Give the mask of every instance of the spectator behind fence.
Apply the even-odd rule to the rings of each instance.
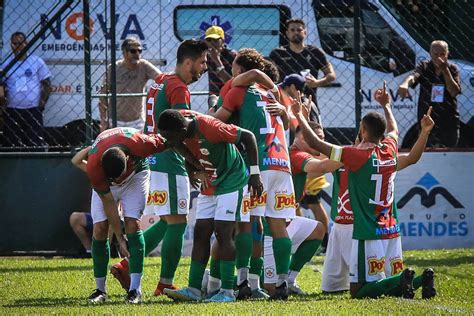
[[[409,88],[414,88],[420,83],[420,93],[418,101],[418,121],[419,123],[430,106],[432,106],[432,117],[435,123],[434,127],[427,142],[427,146],[456,147],[459,139],[460,120],[457,105],[457,95],[461,93],[461,88],[459,71],[456,65],[448,62],[448,57],[449,51],[448,44],[444,41],[436,40],[431,43],[430,50],[431,60],[420,61],[413,73],[405,79],[399,87],[398,94],[403,98],[410,96]]]
[[[218,26],[210,26],[205,33],[205,41],[209,48],[208,60],[207,64],[208,68],[209,88],[209,95],[218,95],[222,87],[226,81],[232,78],[232,63],[236,56],[236,51],[228,48],[225,44],[225,34],[223,29]]]
[[[43,137],[43,112],[50,94],[50,81],[51,73],[43,60],[38,56],[25,54],[8,72],[3,78],[6,90],[6,100],[2,99],[2,106],[6,105],[4,116],[4,146],[39,146],[44,145]],[[3,69],[26,47],[27,43],[25,34],[21,32],[16,32],[11,35],[11,47],[14,54],[3,62],[1,68]]]
[[[289,41],[289,45],[274,49],[270,54],[270,59],[279,67],[280,73],[282,78],[293,73],[300,73],[305,79],[306,83],[306,87],[305,91],[307,95],[311,95],[314,102],[310,114],[310,120],[321,123],[319,117],[320,113],[316,98],[316,88],[327,85],[336,79],[336,75],[332,65],[327,59],[323,51],[316,47],[305,44],[306,33],[306,29],[304,21],[300,19],[289,19],[286,24],[287,29],[286,34]],[[317,79],[319,70],[323,70],[324,75],[321,79]]]
[[[145,92],[146,84],[148,80],[154,80],[157,75],[161,74],[161,71],[146,59],[141,58],[142,48],[140,41],[135,36],[124,40],[121,46],[123,55],[123,59],[116,61],[116,88],[117,94],[130,93],[141,93]],[[143,131],[145,119],[144,107],[145,101],[145,97],[122,97],[118,96],[116,105],[117,123],[117,127],[132,127],[137,129]],[[111,108],[108,107],[109,103],[107,98],[104,97],[100,99],[99,106],[101,123],[100,132],[112,126]],[[111,70],[111,66],[109,65],[106,75],[104,75],[101,93],[110,93]]]

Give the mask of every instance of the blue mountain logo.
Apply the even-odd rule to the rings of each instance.
[[[464,206],[445,188],[441,186],[440,182],[429,173],[426,173],[416,184],[416,186],[410,189],[397,203],[397,207],[401,209],[416,195],[420,196],[422,205],[428,208],[436,204],[436,196],[439,195],[443,196],[454,208],[464,208]]]

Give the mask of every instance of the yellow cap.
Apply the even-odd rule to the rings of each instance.
[[[225,39],[225,35],[224,31],[221,27],[217,26],[212,26],[208,28],[205,33],[205,37],[206,39],[209,38],[218,39],[220,38],[224,40]]]

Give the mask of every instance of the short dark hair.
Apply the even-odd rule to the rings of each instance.
[[[26,40],[26,36],[25,33],[18,31],[16,32],[15,32],[11,35],[10,40],[10,41],[13,40],[14,37],[21,36],[23,39],[24,42]]]
[[[265,59],[263,61],[264,67],[263,72],[268,76],[269,76],[272,81],[275,82],[275,83],[280,81],[280,77],[279,72],[276,66],[271,60]]]
[[[157,125],[157,128],[160,132],[161,130],[168,131],[177,131],[185,127],[185,119],[183,115],[177,110],[171,109],[167,109],[162,112],[159,117]]]
[[[262,71],[264,71],[264,59],[263,55],[253,48],[243,48],[238,51],[238,54],[235,60],[236,63],[243,68],[244,72],[253,69],[258,69]]]
[[[200,57],[201,57],[202,53],[208,50],[207,44],[203,41],[198,40],[194,39],[190,39],[188,40],[184,40],[179,46],[177,52],[177,63],[179,64],[183,63],[185,59],[190,59],[194,61]]]
[[[386,128],[386,121],[383,115],[377,112],[369,112],[362,118],[362,122],[367,130],[368,133],[370,137],[375,139],[379,139],[383,138]]]
[[[105,151],[102,155],[101,162],[102,168],[107,179],[115,179],[119,177],[123,173],[126,168],[126,154],[121,148],[117,147],[111,147]]]
[[[318,129],[323,129],[322,125],[316,122],[312,121],[308,121],[308,123],[311,129],[314,131]],[[295,135],[299,133],[300,133],[301,129],[299,125],[296,129],[295,134]]]
[[[305,22],[302,19],[298,18],[292,18],[286,21],[286,28],[288,28],[290,24],[294,23],[299,24],[300,24],[304,27],[302,28],[306,28]]]
[[[123,50],[127,50],[129,49],[131,45],[137,45],[141,46],[141,43],[139,39],[135,37],[127,37],[122,43],[121,48],[123,52]]]

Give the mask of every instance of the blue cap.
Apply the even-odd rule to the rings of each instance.
[[[282,82],[281,84],[283,87],[287,87],[293,84],[294,84],[297,90],[299,91],[303,91],[304,89],[305,84],[305,80],[303,76],[300,75],[295,73],[296,74],[291,74],[285,77]]]

